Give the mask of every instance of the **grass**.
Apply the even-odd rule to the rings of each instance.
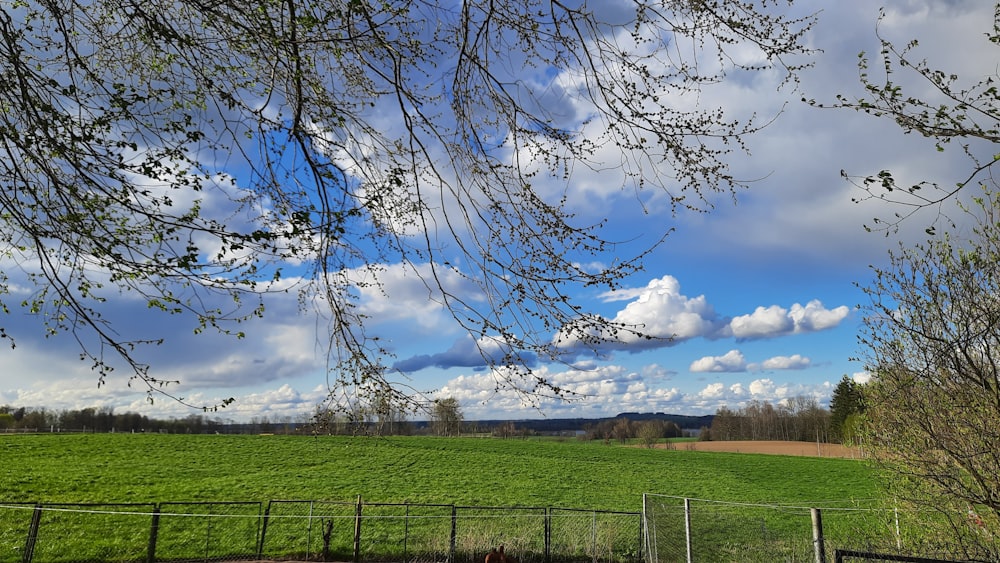
[[[875,483],[866,464],[850,460],[638,448],[572,440],[517,440],[417,437],[360,438],[344,437],[121,434],[53,435],[0,435],[0,551],[12,551],[17,562],[31,510],[3,507],[15,503],[99,503],[99,513],[45,512],[34,561],[143,561],[149,541],[152,505],[162,503],[156,556],[176,559],[255,554],[260,532],[258,515],[271,500],[306,501],[274,504],[264,554],[315,558],[323,553],[342,559],[352,557],[354,504],[359,495],[365,503],[363,560],[414,560],[413,553],[434,561],[448,555],[453,506],[462,507],[455,542],[459,561],[481,561],[481,547],[505,542],[526,563],[541,561],[550,546],[560,560],[633,562],[641,550],[638,539],[639,519],[619,512],[640,512],[644,493],[735,502],[819,506],[876,496]],[[748,523],[753,533],[763,520],[736,515],[723,534],[735,538],[733,525]],[[206,512],[232,517],[206,519],[176,516]],[[551,539],[542,534],[541,519],[551,519]],[[781,533],[784,523],[767,524],[772,533]],[[714,529],[705,531],[703,537],[718,535]]]
[[[0,477],[0,502],[60,502],[265,501],[272,499],[354,500],[359,494],[367,501],[499,506],[547,506],[638,512],[645,492],[687,497],[745,502],[807,503],[833,499],[871,498],[877,493],[868,466],[853,460],[628,448],[595,442],[414,437],[365,438],[339,437],[115,434],[0,436],[0,458],[5,469]]]

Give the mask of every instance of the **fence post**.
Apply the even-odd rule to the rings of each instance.
[[[636,563],[640,563],[644,560],[645,554],[644,549],[648,547],[644,542],[645,530],[646,530],[645,517],[645,495],[644,493],[643,502],[643,513],[640,514],[638,520],[639,527],[637,537],[637,548]]]
[[[652,526],[650,526],[649,519],[649,509],[647,503],[647,494],[643,493],[642,512],[640,526],[640,537],[644,538],[646,545],[644,556],[649,558],[649,563],[656,563],[658,560],[658,551],[656,545],[656,522],[654,521]]]
[[[597,515],[596,511],[592,513],[592,526],[591,543],[593,552],[592,559],[593,563],[597,563],[598,559],[597,532]]]
[[[263,559],[263,555],[265,542],[265,538],[269,519],[269,514],[271,506],[271,501],[268,501],[268,505],[265,509],[261,524],[260,534],[257,552],[257,556],[258,560]]]
[[[686,557],[687,563],[693,563],[692,550],[692,538],[691,525],[690,502],[690,498],[684,498],[684,505],[685,534],[686,550]]]
[[[409,535],[410,513],[410,506],[409,502],[404,503],[405,509],[404,528],[403,551],[403,560],[408,562],[408,539]]]
[[[457,528],[457,506],[452,505],[451,529],[450,536],[450,543],[448,561],[450,563],[454,563],[456,559]]]
[[[353,561],[356,563],[360,562],[361,548],[361,534],[362,512],[362,498],[359,494],[357,498],[354,537],[354,556]]]
[[[544,563],[550,563],[551,559],[551,507],[546,507],[544,517]]]
[[[898,505],[894,509],[894,516],[895,530],[896,538],[897,550],[902,551],[902,544],[900,530]]]
[[[150,534],[147,549],[147,563],[155,563],[155,554],[158,537],[158,531],[160,516],[160,505],[156,504],[153,508],[151,523]]]
[[[22,558],[22,563],[30,563],[33,557],[33,553],[36,545],[39,527],[42,514],[42,505],[37,503],[33,511],[28,533]]]
[[[824,541],[823,536],[821,512],[819,508],[812,508],[811,511],[814,549],[815,555],[815,563],[826,563]]]

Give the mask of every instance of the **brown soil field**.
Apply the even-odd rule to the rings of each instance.
[[[696,442],[684,442],[671,444],[675,449],[684,450],[720,452],[749,453],[820,457],[829,457],[853,459],[859,459],[863,457],[859,449],[838,444],[792,441],[698,441]],[[667,444],[658,444],[656,448],[668,448]]]

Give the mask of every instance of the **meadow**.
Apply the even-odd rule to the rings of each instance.
[[[658,497],[656,544],[660,561],[673,561],[683,555],[677,497],[789,506],[841,506],[877,496],[872,471],[861,460],[693,451],[686,447],[652,449],[572,439],[510,439],[482,438],[120,434],[76,434],[0,435],[0,562],[59,563],[73,561],[111,562],[252,557],[378,561],[481,561],[484,547],[506,542],[524,563],[547,561],[633,563],[643,555],[642,525],[643,492],[669,496]],[[765,509],[697,505],[698,553],[706,561],[728,556],[735,549],[766,561],[772,554],[760,546],[778,549],[785,560],[811,559],[808,512]],[[35,532],[24,535],[35,502],[48,506]],[[841,527],[840,538],[855,533],[857,522]],[[150,519],[154,504],[164,516]],[[271,519],[262,520],[260,510],[266,506]],[[355,534],[364,528],[362,543]]]
[[[366,502],[442,503],[477,506],[528,506],[640,511],[643,493],[754,503],[816,503],[874,498],[878,493],[869,466],[856,460],[639,448],[570,439],[557,440],[473,438],[127,434],[89,434],[0,435],[0,502],[78,503],[224,501],[291,499],[350,501],[361,495]]]

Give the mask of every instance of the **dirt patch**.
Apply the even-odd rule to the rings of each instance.
[[[859,459],[863,457],[859,449],[838,444],[792,441],[702,441],[697,442],[683,442],[673,444],[674,449],[681,450],[764,454],[821,457]],[[657,444],[657,448],[666,448],[667,444]]]

